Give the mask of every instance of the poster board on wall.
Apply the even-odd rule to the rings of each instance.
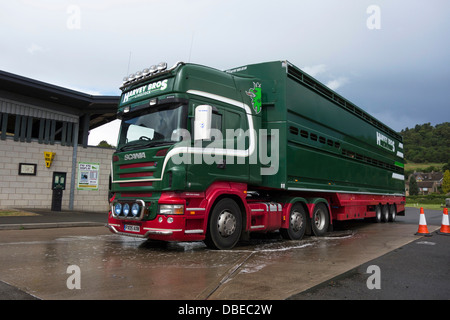
[[[78,169],[77,190],[98,190],[99,183],[99,179],[100,163],[80,162],[78,164]]]

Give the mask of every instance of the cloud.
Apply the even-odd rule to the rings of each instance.
[[[308,66],[301,68],[302,70],[313,77],[315,77],[319,74],[323,73],[327,71],[327,66],[324,64],[320,64],[318,65]]]
[[[332,90],[336,90],[340,87],[344,85],[349,82],[348,78],[344,77],[339,77],[339,78],[332,80],[328,82],[327,82],[326,86],[330,88]]]
[[[42,53],[46,51],[43,47],[34,43],[32,43],[31,46],[28,47],[27,50],[31,55],[34,55],[36,53]]]
[[[328,78],[332,78],[326,82],[326,86],[330,88],[332,90],[336,90],[350,81],[347,77],[341,77],[335,78],[327,72],[329,68],[324,64],[319,64],[317,65],[307,66],[300,69],[308,74],[313,77],[318,78],[319,74],[321,79]]]

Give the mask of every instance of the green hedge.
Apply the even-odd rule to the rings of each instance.
[[[449,197],[448,196],[440,194],[432,194],[428,195],[424,195],[408,196],[406,198],[406,202],[409,203],[413,203],[434,204],[445,204],[445,199]]]

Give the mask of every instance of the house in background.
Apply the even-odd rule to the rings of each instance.
[[[443,180],[443,172],[433,172],[427,173],[419,172],[415,172],[409,176],[406,185],[406,195],[409,195],[409,183],[411,176],[415,176],[419,190],[419,195],[425,195],[433,193],[440,193],[439,188],[441,187]]]

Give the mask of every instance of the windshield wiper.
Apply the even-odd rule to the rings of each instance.
[[[142,148],[146,148],[158,146],[167,145],[171,145],[175,143],[175,141],[151,141],[143,144],[139,143],[131,142],[119,148],[117,151],[121,152],[124,151],[129,151]]]
[[[119,148],[117,151],[128,151],[136,149],[136,148],[140,148],[142,145],[138,140],[137,144],[136,141],[132,141],[134,142],[130,142]]]
[[[142,145],[145,147],[151,147],[167,145],[172,145],[176,143],[175,141],[152,141]]]

